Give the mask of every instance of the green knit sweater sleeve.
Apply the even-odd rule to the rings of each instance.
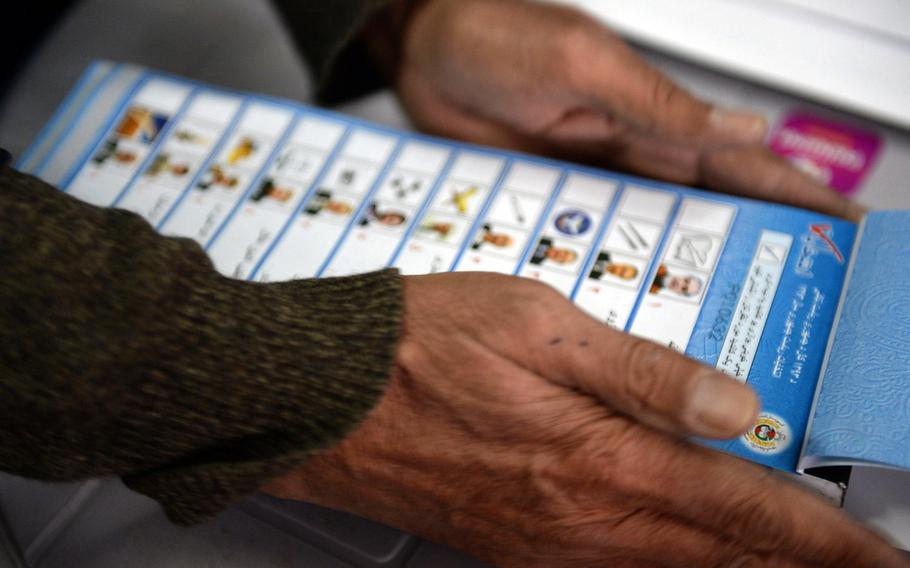
[[[400,325],[401,283],[395,270],[350,277],[265,284],[231,280],[216,273],[202,249],[192,241],[162,237],[137,215],[119,210],[96,208],[69,197],[35,178],[2,167],[0,185],[0,469],[23,476],[48,480],[68,480],[107,475],[120,475],[129,486],[160,501],[170,518],[181,525],[196,522],[255,490],[320,449],[339,440],[368,413],[382,393],[392,365]]]

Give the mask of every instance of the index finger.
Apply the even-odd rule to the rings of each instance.
[[[717,371],[666,347],[615,330],[588,316],[567,303],[567,319],[561,329],[574,332],[534,353],[534,371],[552,382],[574,388],[593,396],[610,407],[651,426],[676,435],[695,435],[714,438],[724,438],[738,435],[752,423],[758,411],[758,399],[752,389]]]
[[[705,185],[714,190],[788,204],[855,221],[860,221],[867,211],[864,207],[847,199],[801,172],[787,160],[776,155],[766,148],[755,145],[711,149],[704,152],[700,158],[699,169]]]
[[[615,115],[645,132],[692,144],[755,143],[762,141],[767,129],[767,122],[760,116],[752,113],[729,110],[717,107],[694,96],[651,65],[608,29],[596,24],[587,26],[584,33],[571,34],[569,55],[572,72],[571,86],[576,94],[587,104]]]
[[[737,458],[699,447],[679,443],[672,459],[647,459],[647,466],[654,474],[643,480],[642,494],[663,496],[660,507],[740,542],[747,542],[756,550],[772,552],[818,565],[872,567],[907,566],[901,555],[879,537],[861,526],[833,506],[791,483],[771,477],[767,471]],[[668,443],[646,435],[640,440],[642,444],[653,448],[640,448],[640,455],[671,455],[664,446]],[[642,468],[645,464],[633,464],[629,466]]]

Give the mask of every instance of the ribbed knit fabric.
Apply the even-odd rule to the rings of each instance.
[[[0,167],[0,470],[50,481],[120,474],[129,486],[160,501],[173,521],[183,524],[197,522],[297,464],[308,455],[340,439],[372,408],[386,384],[399,332],[402,299],[400,277],[392,270],[351,277],[263,284],[234,281],[218,274],[195,241],[161,237],[141,218],[129,212],[96,208],[75,200],[35,178]]]

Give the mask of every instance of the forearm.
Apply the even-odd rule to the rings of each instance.
[[[20,475],[57,480],[119,474],[133,487],[160,500],[176,522],[192,522],[253,490],[313,452],[340,439],[368,412],[384,389],[399,331],[401,282],[393,271],[348,278],[255,285],[218,276],[200,247],[190,240],[162,238],[139,217],[124,211],[97,209],[71,198],[37,180],[5,168],[0,171],[0,357],[0,468]]]

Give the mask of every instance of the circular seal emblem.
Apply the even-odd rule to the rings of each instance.
[[[758,453],[773,454],[782,451],[789,445],[790,439],[789,429],[785,422],[779,417],[769,413],[762,413],[749,430],[743,434],[743,441],[750,449]]]
[[[554,223],[557,230],[564,234],[572,236],[582,235],[588,231],[592,224],[591,216],[581,210],[571,209],[562,212],[557,216]]]

